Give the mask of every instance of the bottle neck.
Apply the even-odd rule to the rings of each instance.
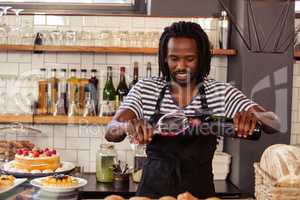
[[[108,70],[107,73],[107,81],[112,81],[112,70]]]
[[[134,73],[133,77],[134,81],[137,81],[138,79],[138,69],[136,66],[134,69]]]
[[[81,72],[80,78],[82,79],[86,79],[87,77],[87,73],[85,72]]]
[[[54,78],[56,78],[56,71],[52,71],[51,73],[51,77]]]
[[[121,71],[120,74],[120,82],[125,82],[125,71]]]
[[[65,81],[66,77],[66,73],[67,72],[63,71],[61,76],[63,80],[64,79]]]
[[[76,78],[76,72],[74,72],[72,71],[70,75],[70,78]]]
[[[147,68],[146,76],[147,78],[151,77],[151,68]]]
[[[47,78],[46,71],[41,71],[41,79],[45,79],[44,80]]]
[[[96,73],[95,72],[91,72],[91,78],[95,78],[94,79],[96,78]]]

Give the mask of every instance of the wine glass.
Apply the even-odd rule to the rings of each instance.
[[[11,27],[10,31],[8,33],[8,43],[11,44],[20,44],[21,42],[21,23],[20,12],[21,12],[25,9],[11,9],[15,14],[16,15],[15,20],[15,25]]]
[[[1,25],[3,28],[4,26],[7,32],[8,32],[10,28],[8,24],[8,20],[7,15],[8,10],[12,8],[11,6],[0,6],[1,11],[2,9],[1,21]]]
[[[0,14],[0,34],[1,42],[2,44],[6,44],[7,43],[8,33],[10,31],[10,27],[8,26],[7,17],[7,11],[12,7],[8,6],[0,6],[1,11]]]

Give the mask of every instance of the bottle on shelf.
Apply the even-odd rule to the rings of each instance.
[[[96,110],[95,106],[94,101],[92,98],[92,89],[91,84],[88,84],[85,88],[85,97],[84,99],[85,101],[82,115],[85,117],[88,116],[96,116]]]
[[[40,71],[40,78],[38,82],[38,95],[37,110],[37,114],[47,114],[47,101],[48,103],[47,96],[47,89],[48,89],[47,85],[48,81],[47,83],[46,70],[46,68],[41,68]]]
[[[42,45],[43,43],[43,37],[42,33],[38,32],[35,37],[34,42],[35,47],[37,45]],[[44,53],[41,51],[34,50],[34,53],[39,54]]]
[[[49,79],[48,80],[48,87],[47,91],[48,99],[47,97],[48,103],[48,113],[49,115],[53,115],[55,111],[56,103],[57,105],[58,95],[58,79],[56,75],[56,69],[51,69],[51,75]]]
[[[149,62],[147,63],[146,72],[146,78],[150,78],[152,75],[151,63]]]
[[[91,78],[89,80],[91,92],[91,96],[93,103],[94,103],[96,112],[97,112],[98,112],[98,108],[99,94],[99,80],[98,80],[96,75],[97,71],[96,69],[91,69]],[[97,114],[99,113],[95,113]]]
[[[68,116],[74,116],[79,114],[78,110],[79,96],[79,81],[77,77],[76,76],[76,69],[72,69],[69,71],[71,71],[69,79],[67,80],[68,84],[68,91],[67,89],[68,95]]]
[[[219,43],[220,49],[228,49],[229,32],[229,21],[226,10],[221,12],[221,17],[219,21]]]
[[[79,88],[79,109],[81,114],[83,110],[85,105],[85,90],[89,90],[85,88],[88,87],[89,81],[89,79],[87,77],[87,70],[85,69],[81,69],[80,71]]]
[[[119,101],[123,102],[124,97],[126,96],[129,90],[126,82],[125,73],[125,67],[123,66],[121,67],[120,68],[120,78],[119,83],[117,87],[117,94]],[[118,104],[117,106],[119,106]]]
[[[66,115],[67,113],[67,81],[66,70],[67,69],[63,68],[59,70],[61,74],[59,78],[58,87],[58,100],[56,104],[55,111],[53,114],[54,116],[59,115]]]
[[[100,111],[100,116],[112,116],[115,114],[116,108],[116,92],[115,88],[113,84],[112,75],[112,66],[108,66],[107,69],[107,78],[103,91],[103,99]]]
[[[134,62],[134,66],[133,79],[129,86],[129,90],[130,89],[138,82],[139,74],[138,66],[138,62]]]

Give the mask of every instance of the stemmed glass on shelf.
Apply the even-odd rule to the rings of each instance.
[[[10,28],[8,24],[7,13],[10,8],[11,10],[11,7],[9,6],[0,6],[1,11],[0,12],[0,42],[1,44],[5,44],[7,43],[8,33],[10,30]]]
[[[21,42],[21,31],[22,33],[21,26],[21,20],[20,13],[25,9],[11,9],[15,14],[15,25],[11,27],[10,32],[8,34],[8,39],[9,39],[8,43],[11,44],[20,44]]]

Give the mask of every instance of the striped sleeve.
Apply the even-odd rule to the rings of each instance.
[[[225,116],[232,118],[234,117],[236,113],[243,111],[247,111],[249,108],[257,104],[245,96],[241,91],[229,84],[225,84],[226,88],[225,89]]]
[[[129,109],[134,112],[137,118],[142,118],[143,116],[142,101],[142,97],[141,95],[143,90],[142,89],[143,85],[142,80],[141,80],[137,82],[131,89],[122,103],[120,107],[120,109]]]

